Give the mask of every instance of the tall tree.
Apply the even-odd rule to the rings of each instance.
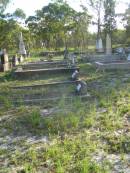
[[[104,20],[104,29],[106,33],[112,34],[112,32],[116,27],[116,23],[115,16],[116,18],[115,9],[116,0],[104,0],[104,7],[105,11]]]
[[[24,19],[26,18],[26,15],[22,9],[18,8],[17,8],[13,14],[13,16],[17,18]]]
[[[91,20],[91,16],[88,13],[88,11],[86,7],[82,5],[81,7],[82,7],[83,12],[78,12],[75,17],[75,25],[73,33],[73,39],[75,44],[74,44],[79,50],[79,47],[82,51],[84,49],[85,51],[86,47],[87,45],[88,47],[88,35],[89,37],[88,28]]]
[[[3,14],[4,10],[6,9],[7,5],[10,1],[11,0],[0,0],[0,15]]]
[[[67,36],[69,32],[71,32],[74,27],[74,19],[76,12],[76,11],[71,8],[67,3],[62,1],[63,0],[59,0],[52,3],[50,3],[46,6],[41,9],[43,10],[38,10],[36,14],[36,16],[31,16],[25,21],[27,22],[30,29],[33,33],[39,37],[39,41],[40,40],[45,43],[48,48],[51,47],[55,47],[61,46],[61,43],[63,43],[67,44]]]
[[[0,22],[0,32],[1,30],[0,39],[0,48],[5,48],[9,50],[10,49],[16,49],[17,47],[18,38],[18,34],[21,30],[22,28],[13,20],[12,19],[7,21],[8,20],[5,20],[1,19]]]
[[[101,36],[101,32],[102,20],[102,16],[101,16],[104,11],[104,7],[103,9],[104,5],[103,7],[104,3],[104,0],[89,0],[89,4],[87,4],[91,7],[92,7],[93,12],[94,16],[93,17],[97,18],[95,19],[97,20],[92,23],[97,25],[97,41]]]
[[[125,25],[126,31],[127,40],[126,41],[129,45],[130,43],[130,3],[128,7],[126,10],[124,15],[124,19],[126,23]]]

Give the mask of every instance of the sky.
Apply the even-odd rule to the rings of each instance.
[[[24,11],[27,17],[33,15],[35,15],[35,11],[39,9],[43,9],[41,8],[46,5],[50,2],[52,1],[50,0],[11,0],[11,2],[8,6],[6,12],[12,13],[16,10],[14,9],[20,8]],[[126,11],[124,10],[128,7],[128,3],[130,2],[130,0],[117,0],[116,14],[117,13],[122,13]],[[69,5],[73,8],[78,11],[80,11],[80,5],[81,3],[85,5],[87,1],[88,0],[67,0]],[[119,22],[122,22],[118,20],[117,24],[118,26],[118,28],[123,28],[122,24]],[[96,30],[96,26],[91,26],[90,29],[93,32],[97,31]]]

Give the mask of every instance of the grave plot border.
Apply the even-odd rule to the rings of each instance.
[[[130,70],[130,62],[128,61],[113,62],[110,62],[106,63],[108,62],[104,62],[100,61],[102,62],[96,62],[94,63],[97,69],[97,71],[102,70],[100,71],[109,70]]]

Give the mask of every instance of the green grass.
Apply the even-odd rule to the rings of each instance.
[[[17,172],[33,173],[37,173],[38,171],[50,173],[95,173],[111,173],[115,162],[111,163],[105,156],[106,156],[111,154],[120,156],[120,157],[126,165],[128,161],[124,159],[126,154],[130,152],[129,124],[126,118],[130,112],[130,84],[128,79],[125,83],[121,81],[129,71],[118,71],[114,72],[96,73],[95,67],[85,64],[80,64],[81,70],[80,69],[81,77],[88,83],[88,91],[91,95],[91,99],[88,99],[83,102],[80,101],[80,99],[76,99],[72,102],[66,102],[63,98],[54,105],[47,102],[41,105],[26,106],[22,105],[15,108],[8,98],[15,93],[17,97],[22,94],[34,95],[42,92],[46,94],[56,92],[56,90],[60,93],[60,89],[48,88],[42,91],[38,89],[32,90],[25,90],[15,91],[9,88],[9,86],[22,85],[28,85],[51,81],[53,80],[51,76],[42,80],[28,81],[15,81],[15,79],[11,78],[10,73],[0,74],[0,82],[1,80],[0,91],[1,95],[0,100],[3,104],[0,108],[0,117],[9,116],[8,118],[0,122],[0,138],[2,138],[2,145],[0,151],[0,156],[4,159],[0,164],[0,173],[10,173],[13,168],[17,169]],[[52,108],[52,107],[56,108],[59,112],[52,112],[49,116],[44,116],[40,114],[41,109],[46,108]],[[94,157],[103,152],[105,155],[100,162],[94,160]],[[73,90],[73,87],[63,87],[62,89],[65,94]],[[56,80],[60,80],[64,78],[57,76]],[[46,142],[42,140],[44,137],[48,138]],[[6,158],[8,165],[4,165]],[[10,136],[12,140],[8,140]],[[4,149],[3,145],[7,146]],[[30,143],[28,140],[31,138]]]

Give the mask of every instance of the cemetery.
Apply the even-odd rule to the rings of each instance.
[[[40,10],[36,11],[35,15],[23,18],[18,17],[24,17],[24,13],[19,8],[13,14],[6,14],[7,4],[13,2],[5,1],[0,2],[0,13],[2,14],[0,18],[0,123],[0,173],[130,173],[130,48],[129,17],[130,17],[128,6],[121,22],[127,25],[122,29],[115,28],[114,21],[121,19],[114,12],[116,5],[118,5],[117,1],[90,1],[89,6],[80,5],[82,11],[78,12],[69,5],[70,0],[64,1],[53,1],[49,3]],[[96,27],[96,32],[92,33],[88,30],[91,25]],[[97,19],[93,17],[93,12],[97,13]],[[111,12],[107,9],[111,5]],[[20,20],[23,22],[21,26]],[[119,2],[124,4],[126,2]]]

